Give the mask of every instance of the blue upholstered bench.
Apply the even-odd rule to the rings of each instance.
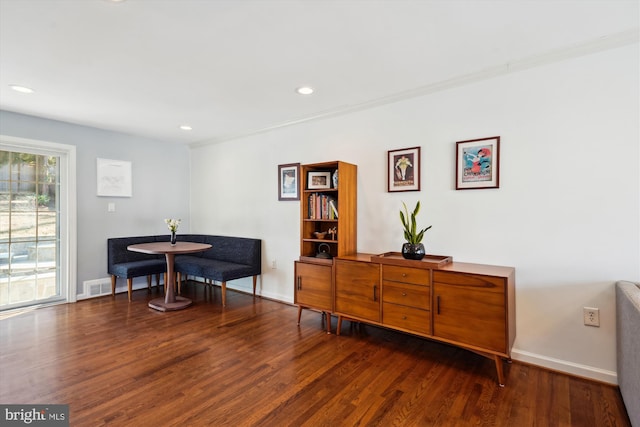
[[[111,276],[112,295],[115,295],[116,281],[118,277],[127,278],[128,294],[129,301],[131,301],[132,287],[133,278],[143,276],[147,276],[147,282],[149,289],[151,286],[151,275],[167,273],[165,256],[138,253],[127,250],[128,245],[146,243],[157,241],[169,241],[167,236],[141,236],[139,237],[110,238],[107,240],[108,248],[108,272]]]
[[[261,240],[250,238],[194,234],[179,234],[177,240],[211,244],[213,246],[209,250],[195,254],[177,255],[175,259],[174,268],[180,279],[181,275],[200,277],[209,281],[220,281],[222,292],[222,304],[226,306],[226,285],[227,281],[253,276],[253,293],[255,297],[257,276],[261,274]],[[112,276],[112,294],[115,294],[116,277],[123,277],[127,278],[129,296],[131,300],[132,278],[146,275],[150,287],[152,274],[158,274],[166,272],[166,265],[164,257],[133,252],[126,249],[129,245],[134,244],[170,240],[167,234],[157,236],[149,236],[108,239],[108,271]]]
[[[261,274],[261,240],[249,238],[208,235],[178,235],[181,240],[210,244],[212,247],[206,251],[192,254],[178,255],[175,258],[174,268],[178,275],[191,275],[213,281],[221,282],[222,304],[226,307],[226,285],[227,281],[253,276],[253,295],[255,296],[257,276]]]

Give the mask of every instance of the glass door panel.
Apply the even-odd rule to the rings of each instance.
[[[59,262],[60,242],[59,229],[60,215],[58,203],[60,186],[59,179],[59,157],[16,152],[0,151],[0,310],[25,306],[63,299],[60,285]]]

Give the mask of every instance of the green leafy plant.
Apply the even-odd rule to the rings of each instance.
[[[37,202],[39,206],[46,206],[50,201],[50,196],[45,194],[41,194],[37,196]]]
[[[420,201],[418,201],[413,211],[409,214],[406,204],[402,202],[404,208],[404,212],[400,209],[400,217],[404,230],[404,236],[407,243],[414,244],[420,244],[424,236],[424,233],[432,227],[431,225],[428,227],[418,231],[416,221],[416,217],[420,209]]]

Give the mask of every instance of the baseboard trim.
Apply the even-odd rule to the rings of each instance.
[[[511,353],[512,359],[522,362],[542,367],[547,369],[601,382],[614,385],[618,384],[617,376],[616,372],[576,363],[529,352],[514,348]]]
[[[260,276],[259,275],[256,290],[256,295],[267,299],[291,305],[293,305],[293,299],[285,295],[276,293],[266,292],[261,288]],[[251,277],[245,278],[227,282],[227,290],[231,290],[241,292],[247,294],[252,295],[253,289]],[[197,277],[189,276],[188,280],[194,282],[205,283],[205,280]],[[220,286],[220,282],[215,282],[215,286]]]

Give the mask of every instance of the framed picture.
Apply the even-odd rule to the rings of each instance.
[[[97,158],[97,196],[122,197],[132,197],[132,169],[131,162],[125,161]]]
[[[420,147],[408,148],[388,151],[388,192],[415,191],[420,191]]]
[[[309,189],[327,189],[331,188],[331,172],[308,172],[307,187]]]
[[[456,142],[456,190],[471,189],[499,188],[500,136]]]
[[[278,175],[279,195],[278,200],[284,201],[291,200],[300,200],[300,181],[299,177],[300,169],[300,163],[294,163],[292,164],[284,164],[278,166]]]

